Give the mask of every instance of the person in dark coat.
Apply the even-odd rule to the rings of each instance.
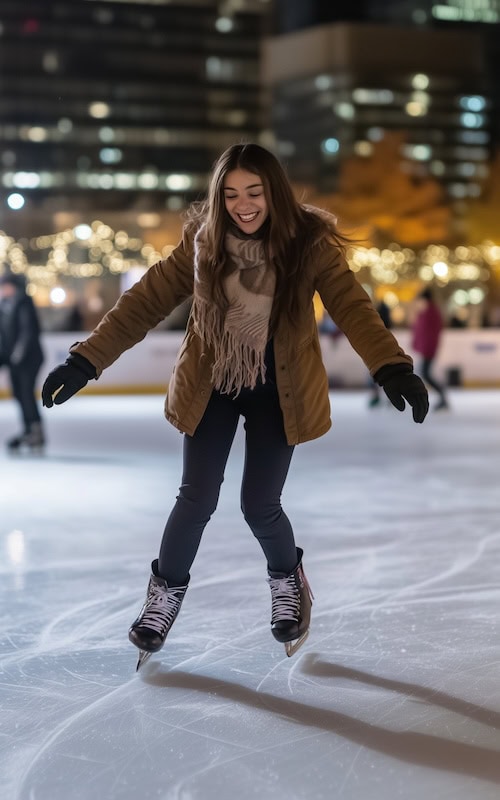
[[[443,319],[439,308],[434,299],[431,288],[425,288],[419,295],[422,305],[414,323],[412,333],[412,347],[421,357],[420,374],[425,383],[429,384],[439,394],[439,400],[434,410],[448,409],[449,405],[444,386],[435,377],[432,372],[433,363],[437,353],[443,327]]]
[[[0,276],[0,365],[8,368],[12,394],[19,406],[23,424],[23,431],[7,441],[8,450],[17,451],[22,448],[37,449],[43,447],[45,441],[38,401],[35,395],[35,382],[44,358],[40,340],[40,325],[35,307],[31,298],[26,292],[24,279],[20,276],[10,273],[6,273]]]
[[[376,307],[377,310],[386,328],[391,330],[392,324],[391,311],[389,305],[382,299]],[[370,392],[369,407],[371,408],[380,404],[380,388],[376,381],[370,376]]]

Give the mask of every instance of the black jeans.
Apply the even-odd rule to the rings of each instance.
[[[35,384],[37,375],[40,368],[41,364],[35,362],[21,365],[9,365],[9,371],[10,379],[13,395],[19,406],[26,433],[28,432],[32,424],[40,421],[40,414],[37,401],[35,395]]]
[[[442,401],[445,402],[446,397],[444,387],[441,383],[438,382],[431,372],[434,360],[434,358],[428,358],[424,357],[421,362],[421,378],[434,389],[439,394]]]
[[[165,527],[159,555],[159,573],[172,585],[182,585],[186,579],[198,549],[203,531],[217,505],[226,464],[236,432],[240,415],[245,418],[245,456],[241,492],[241,508],[245,519],[263,549],[270,571],[290,573],[297,565],[297,553],[291,525],[281,506],[281,495],[294,449],[286,440],[281,409],[275,384],[270,381],[251,390],[243,389],[238,397],[213,392],[204,415],[193,436],[184,435],[182,481],[177,499]],[[234,546],[235,540],[232,534],[227,547]]]

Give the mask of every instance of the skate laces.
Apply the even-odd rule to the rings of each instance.
[[[268,577],[271,592],[272,616],[271,625],[280,620],[291,620],[298,623],[300,612],[300,593],[296,582],[294,573],[288,576],[276,578]]]
[[[146,627],[162,635],[168,630],[173,623],[178,612],[185,592],[185,587],[181,587],[169,589],[155,583],[151,583],[149,595],[146,601],[140,623],[140,627]]]

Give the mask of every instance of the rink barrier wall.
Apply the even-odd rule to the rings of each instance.
[[[128,394],[165,393],[179,347],[185,334],[181,331],[153,331],[148,334],[144,340],[126,352],[104,372],[97,382],[91,380],[83,392],[90,394]],[[500,329],[446,330],[443,335],[434,370],[436,377],[449,385],[477,388],[484,387],[500,387]],[[343,388],[366,388],[369,384],[369,376],[364,364],[343,335],[335,339],[324,333],[320,338],[323,356],[331,387]],[[86,337],[81,333],[44,333],[42,340],[45,356],[45,361],[40,372],[38,384],[39,390],[47,373],[66,358],[70,346],[76,341]],[[393,331],[401,346],[414,357],[417,372],[419,359],[411,350],[411,331],[402,329]],[[7,371],[0,368],[0,397],[10,396]]]

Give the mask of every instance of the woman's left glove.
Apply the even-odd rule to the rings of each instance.
[[[412,408],[414,421],[421,424],[427,415],[429,407],[428,393],[424,383],[413,371],[409,364],[390,364],[382,367],[374,374],[373,378],[383,389],[393,406],[400,411],[405,411],[405,399]]]

